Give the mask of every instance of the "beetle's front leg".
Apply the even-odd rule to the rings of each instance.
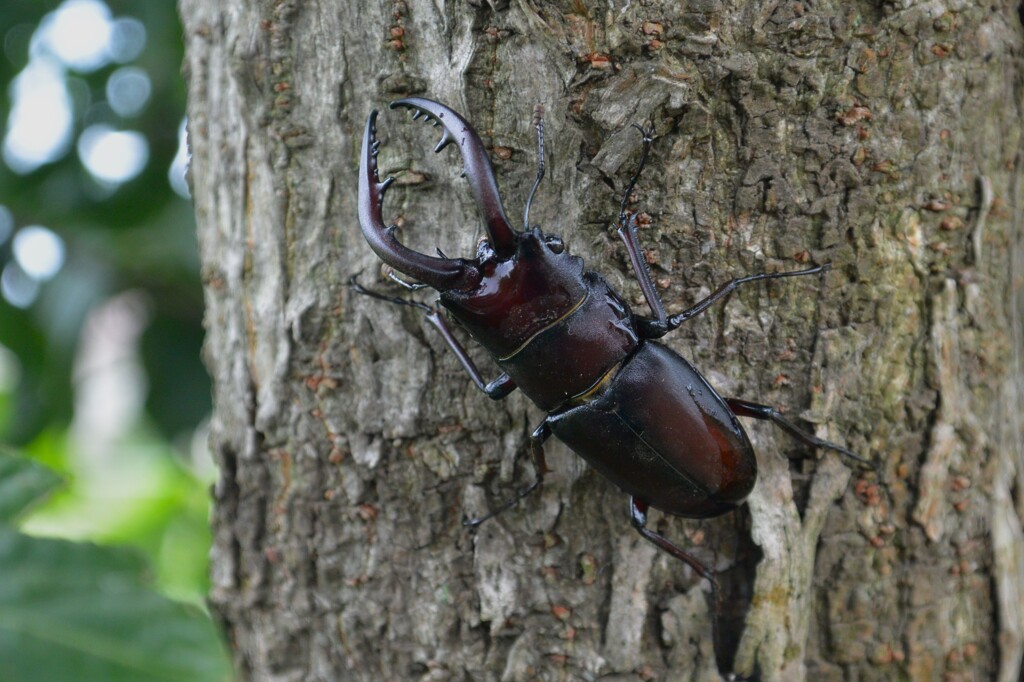
[[[653,314],[653,319],[636,317],[637,328],[642,337],[650,339],[660,338],[694,316],[698,315],[743,284],[756,281],[817,274],[827,271],[832,265],[827,263],[807,270],[777,273],[762,273],[731,280],[694,306],[676,315],[668,316],[654,283],[653,278],[643,256],[637,233],[637,214],[626,216],[626,205],[645,165],[653,142],[653,128],[646,129],[634,124],[643,136],[643,150],[639,164],[624,193],[617,226],[617,232],[626,247],[634,272],[645,299]]]
[[[462,345],[453,334],[443,314],[435,306],[425,318],[439,331],[476,386],[492,399],[497,400],[503,399],[516,388],[516,384],[507,373],[503,373],[491,382],[485,383],[478,369]]]
[[[349,281],[350,287],[357,293],[398,305],[403,305],[419,309],[424,312],[427,320],[437,329],[478,388],[492,399],[496,400],[503,399],[515,389],[516,385],[505,372],[489,383],[485,383],[481,374],[463,346],[453,334],[442,313],[435,307],[418,302],[398,297],[389,296],[366,288],[359,284],[354,275]]]
[[[656,290],[650,271],[643,257],[636,230],[637,218],[635,213],[626,218],[626,205],[646,163],[653,141],[653,127],[646,129],[634,123],[634,125],[643,135],[643,150],[638,167],[624,191],[617,226],[617,233],[624,243],[638,283],[655,319],[649,322],[664,327],[667,321],[667,315],[662,301]]]
[[[637,318],[637,327],[644,338],[656,339],[675,329],[688,320],[702,313],[712,305],[735,290],[741,285],[752,282],[792,277],[814,275],[828,271],[831,267],[830,262],[825,264],[804,270],[774,273],[761,273],[731,280],[690,308],[677,314],[668,316],[666,320]]]
[[[830,263],[803,270],[773,273],[763,273],[732,279],[690,308],[674,315],[668,316],[656,290],[649,270],[644,262],[636,231],[636,215],[631,215],[618,229],[618,233],[625,243],[635,273],[646,301],[654,314],[654,318],[635,317],[636,326],[641,336],[648,339],[658,339],[690,319],[702,313],[712,305],[744,284],[759,281],[811,275],[827,272],[831,267]]]

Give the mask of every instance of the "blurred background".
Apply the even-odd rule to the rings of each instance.
[[[129,547],[144,558],[148,583],[161,595],[202,608],[207,585],[209,487],[215,478],[204,431],[210,408],[210,386],[200,359],[203,305],[186,166],[181,30],[173,0],[17,0],[0,4],[2,161],[0,165],[0,445],[58,473],[64,481],[18,520],[22,534]]]

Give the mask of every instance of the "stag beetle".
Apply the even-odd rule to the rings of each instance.
[[[582,259],[569,253],[561,239],[529,224],[530,203],[544,174],[543,122],[535,119],[540,160],[537,177],[525,206],[522,232],[512,228],[503,208],[491,165],[479,136],[465,119],[445,105],[420,97],[392,101],[390,108],[405,108],[444,130],[435,153],[456,142],[465,163],[464,170],[487,231],[473,259],[428,256],[405,247],[382,219],[382,200],[393,179],[378,180],[376,110],[368,116],[362,144],[358,197],[359,224],[370,247],[388,266],[418,283],[400,281],[410,288],[431,287],[440,293],[439,303],[489,354],[504,372],[488,384],[453,333],[438,307],[365,289],[353,278],[350,283],[356,292],[396,304],[418,307],[441,334],[477,387],[492,399],[502,399],[517,387],[547,414],[529,441],[537,473],[534,482],[490,514],[465,522],[474,526],[504,510],[537,488],[547,470],[542,444],[553,434],[630,496],[630,521],[643,537],[715,583],[711,571],[669,540],[647,528],[648,507],[689,518],[711,518],[740,506],[755,484],[757,466],[753,449],[736,416],[769,420],[809,446],[827,448],[862,462],[851,450],[807,434],[770,406],[733,398],[722,398],[689,362],[656,340],[748,282],[825,273],[830,264],[797,271],[758,274],[731,280],[688,310],[668,316],[641,254],[635,213],[627,216],[626,205],[649,155],[654,128],[642,128],[643,150],[637,170],[624,191],[616,227],[653,317],[638,316],[601,275],[585,269]]]

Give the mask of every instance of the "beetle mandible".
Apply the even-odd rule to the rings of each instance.
[[[667,539],[646,527],[648,507],[689,518],[710,518],[732,510],[744,501],[755,483],[757,467],[754,451],[736,416],[770,420],[806,445],[834,450],[863,463],[852,451],[804,432],[770,406],[733,398],[722,398],[688,361],[657,340],[744,284],[762,280],[815,275],[829,270],[829,263],[798,271],[758,274],[731,280],[684,312],[667,314],[643,258],[637,235],[637,214],[626,215],[627,203],[653,143],[653,128],[640,128],[644,145],[638,168],[624,192],[616,227],[652,316],[638,316],[601,275],[585,269],[582,259],[569,253],[561,239],[529,224],[530,205],[544,172],[543,123],[537,118],[539,161],[537,177],[525,206],[522,232],[513,228],[505,214],[491,164],[479,136],[465,119],[450,108],[422,97],[392,101],[390,108],[405,108],[444,130],[435,153],[455,142],[462,153],[464,169],[487,232],[472,259],[431,256],[406,248],[382,219],[382,200],[394,178],[378,179],[377,110],[368,116],[362,144],[358,197],[359,222],[370,247],[389,267],[418,282],[409,288],[431,287],[440,293],[439,303],[491,356],[504,373],[486,383],[438,307],[369,290],[351,280],[354,291],[393,303],[419,308],[443,337],[477,387],[492,399],[502,399],[517,387],[547,414],[529,440],[537,474],[533,483],[495,511],[466,523],[474,526],[511,506],[539,486],[547,469],[542,445],[553,434],[630,496],[631,524],[651,543],[688,564],[714,584],[712,571]]]

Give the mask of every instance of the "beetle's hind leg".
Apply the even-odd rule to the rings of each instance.
[[[489,383],[484,381],[480,372],[462,345],[452,332],[444,316],[436,306],[432,306],[413,300],[388,295],[368,289],[359,284],[355,275],[347,283],[356,293],[393,304],[412,307],[423,311],[428,322],[438,330],[476,386],[489,397],[495,400],[504,398],[516,388],[516,385],[505,372]]]
[[[546,463],[543,443],[553,434],[546,418],[531,434],[530,443],[531,454],[535,469],[535,481],[528,486],[490,512],[480,517],[463,521],[463,525],[469,527],[475,527],[505,511],[511,508],[541,485],[544,476],[549,470]]]
[[[691,566],[699,575],[708,580],[716,592],[718,586],[713,572],[693,556],[680,548],[663,536],[650,530],[646,527],[647,521],[648,503],[631,496],[630,501],[630,512],[632,525],[642,536],[663,551]]]
[[[735,398],[730,398],[725,401],[734,414],[757,419],[771,421],[797,440],[815,448],[822,448],[832,450],[867,467],[874,468],[873,464],[850,450],[840,445],[826,441],[802,430],[773,407]]]

